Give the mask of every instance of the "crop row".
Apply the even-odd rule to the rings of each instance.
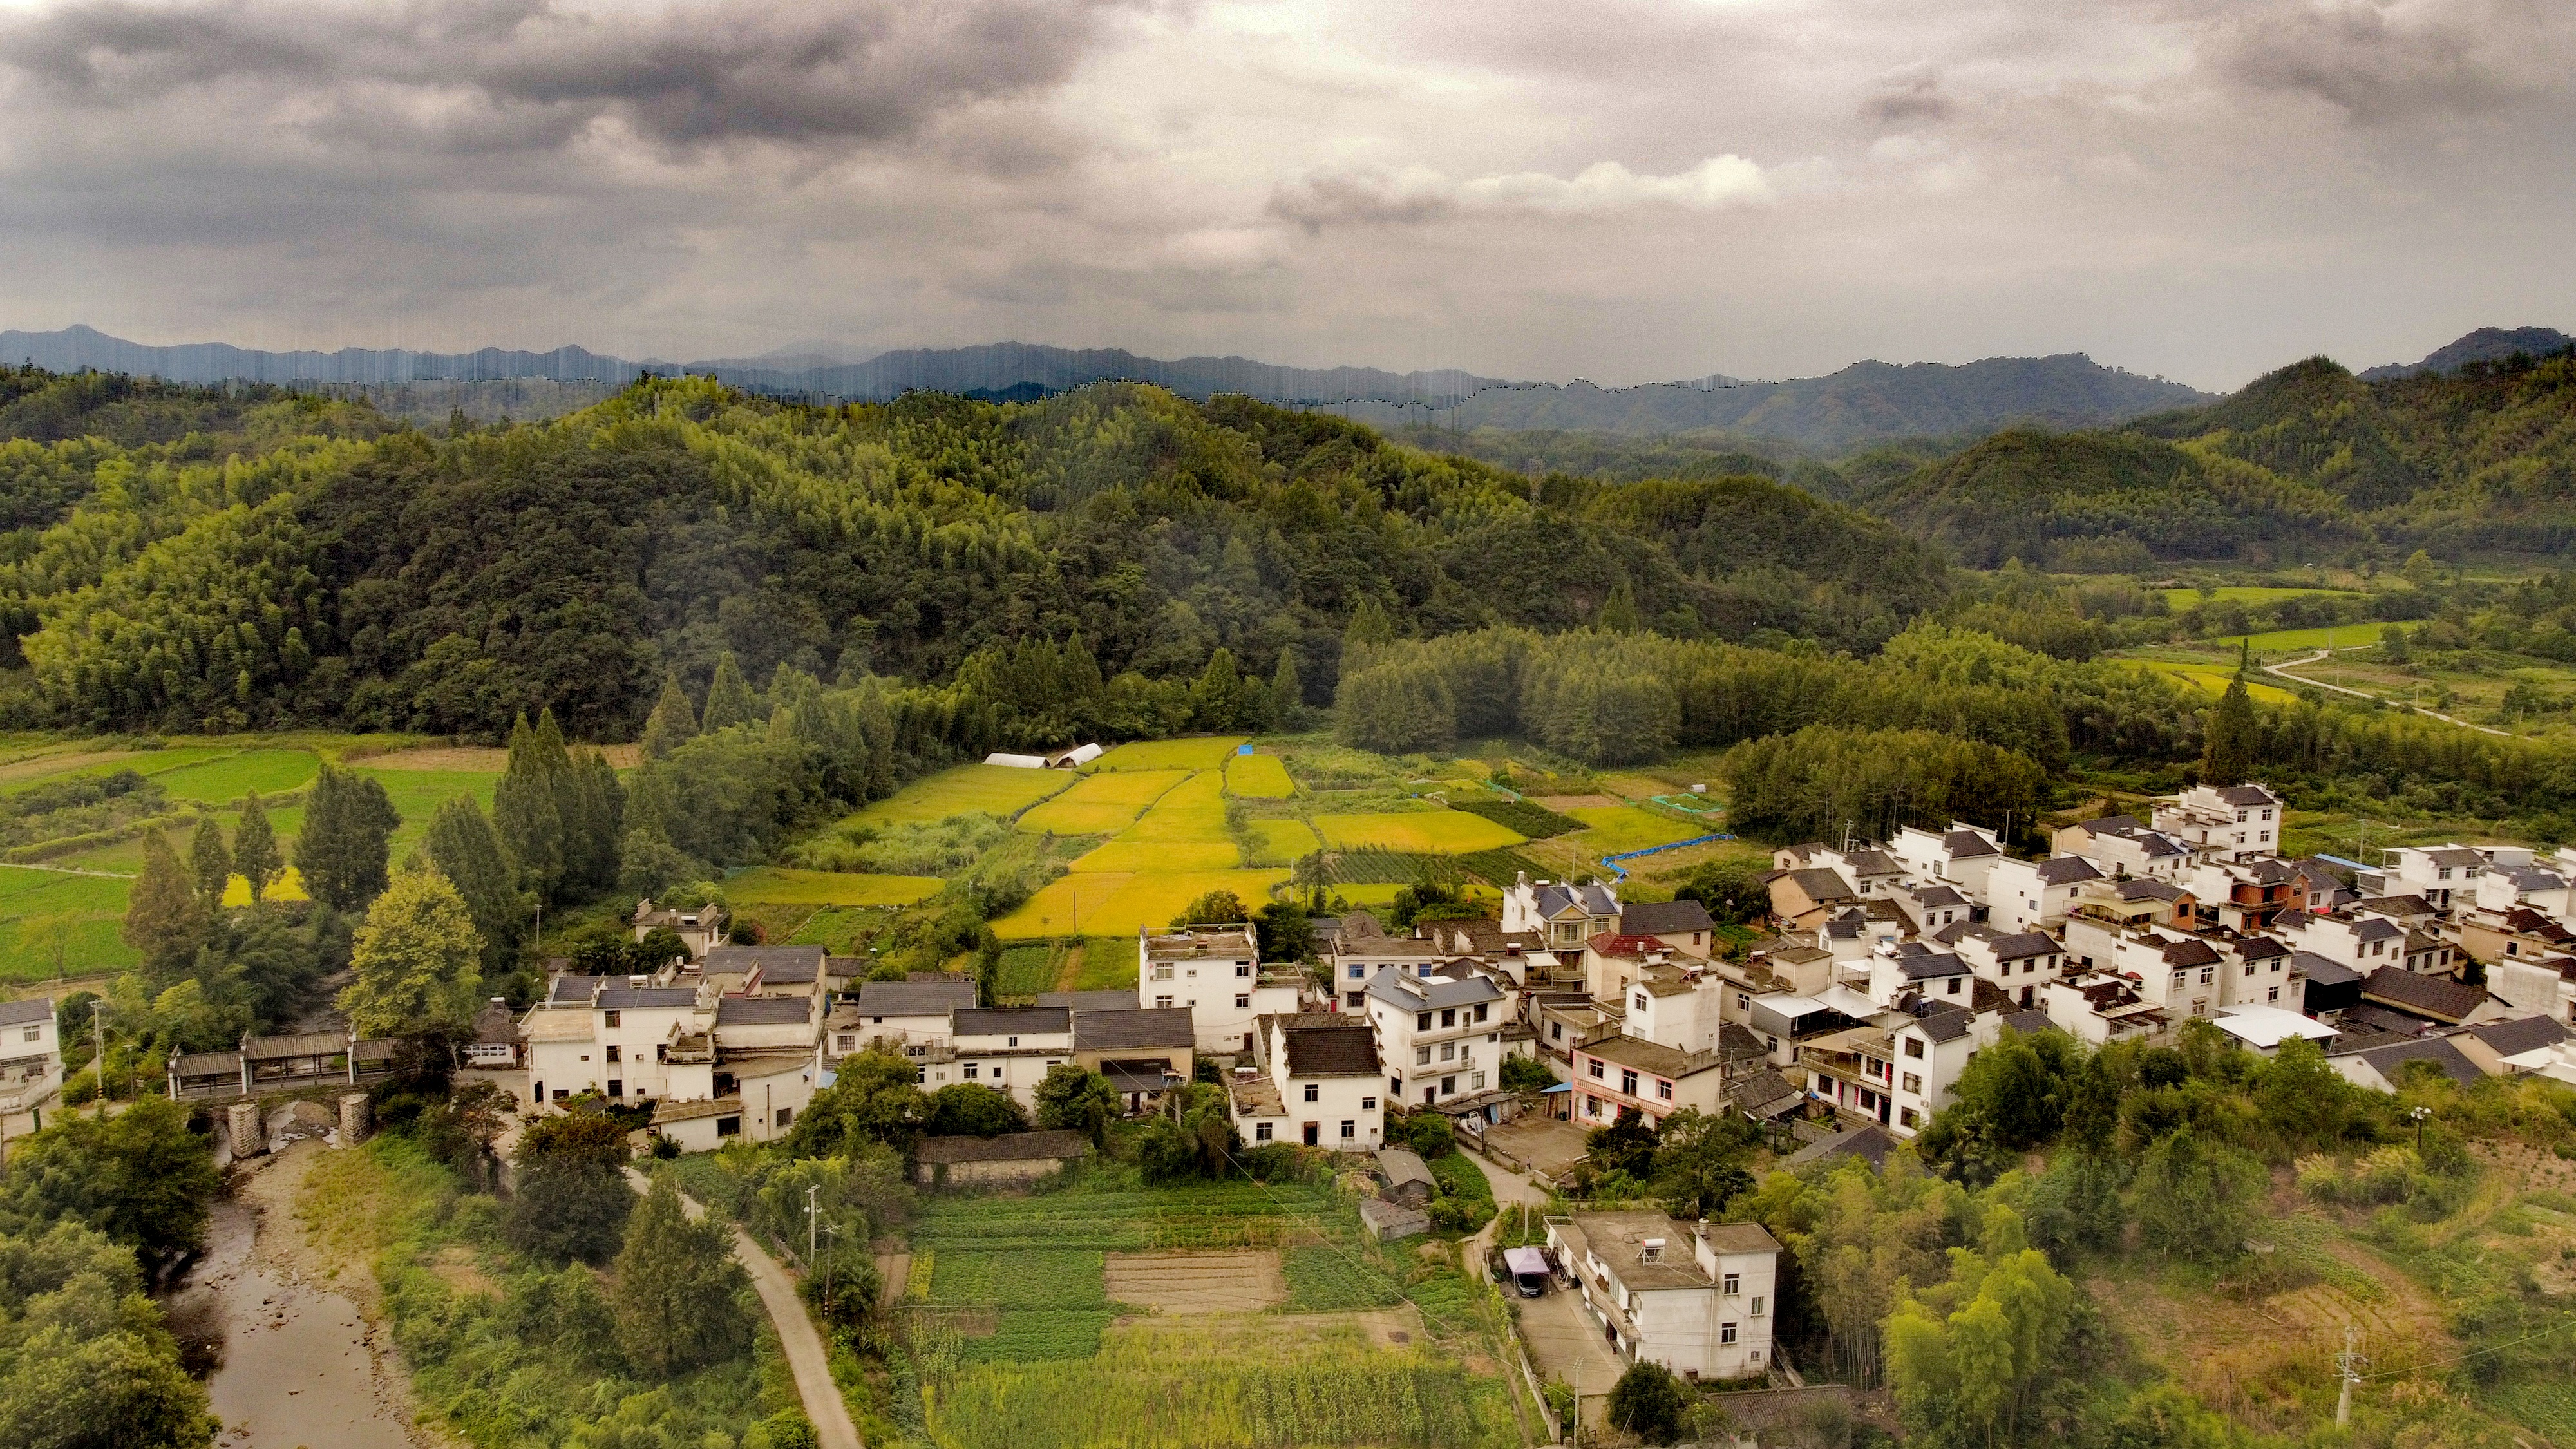
[[[1484,817],[1531,839],[1548,838],[1586,828],[1583,821],[1525,800],[1471,797],[1449,801],[1451,808]]]
[[[930,1302],[943,1306],[991,1306],[1005,1311],[1105,1309],[1104,1259],[1098,1250],[1028,1249],[1006,1253],[970,1250],[953,1244],[938,1255],[930,1286]]]

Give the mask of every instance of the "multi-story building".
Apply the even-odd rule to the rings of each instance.
[[[2198,854],[2217,859],[2249,859],[2277,852],[2282,811],[2280,798],[2263,786],[2251,783],[2221,786],[2199,785],[2156,802],[2152,815],[2153,829],[2176,838]]]
[[[1356,1013],[1364,1011],[1369,983],[1382,972],[1421,976],[1454,958],[1441,941],[1411,936],[1387,936],[1373,914],[1356,912],[1344,918],[1326,958],[1334,1009]]]
[[[2102,874],[2083,856],[2063,855],[2036,862],[2003,857],[1993,861],[1987,880],[1988,924],[2008,934],[2060,927],[2081,886],[2102,879]]]
[[[1711,1115],[1719,1110],[1729,1083],[1727,1056],[1719,1051],[1686,1052],[1664,1044],[1622,1034],[1607,1034],[1572,1046],[1572,1114],[1578,1125],[1595,1126],[1613,1122],[1623,1109],[1636,1109],[1650,1125],[1686,1107]]]
[[[2174,881],[2193,858],[2192,850],[2179,838],[2151,828],[2130,815],[2115,815],[2062,827],[2051,836],[2053,853],[2087,858],[2106,878],[2134,877]]]
[[[1446,963],[1437,974],[1426,976],[1381,970],[1366,986],[1367,1019],[1375,1031],[1378,1052],[1385,1064],[1388,1095],[1400,1101],[1435,1104],[1442,1098],[1486,1090],[1499,1084],[1503,1029],[1514,1018],[1509,992],[1487,970],[1470,961]]]
[[[1989,872],[2002,855],[1996,832],[1955,820],[1946,831],[1929,831],[1910,826],[1901,827],[1895,839],[1889,842],[1886,850],[1903,866],[1909,879],[1919,884],[1948,883],[1976,902],[1986,900]]]
[[[13,1137],[40,1129],[44,1112],[60,1089],[63,1079],[63,1064],[54,1004],[48,998],[0,1003],[0,1138]]]
[[[1297,1012],[1307,983],[1303,971],[1265,970],[1260,963],[1256,937],[1248,925],[1196,926],[1159,935],[1140,931],[1138,1005],[1146,1009],[1178,1009],[1191,1011],[1198,1050],[1214,1054],[1247,1053],[1255,1048],[1255,1022],[1261,1015]]]
[[[952,1047],[959,1081],[975,1083],[1006,1092],[1025,1107],[1035,1110],[1035,1090],[1050,1069],[1074,1058],[1073,1012],[1062,1007],[1018,1007],[958,1010],[952,1013]]]
[[[1654,1362],[1690,1380],[1721,1380],[1758,1377],[1770,1367],[1779,1246],[1758,1223],[1699,1224],[1688,1231],[1661,1213],[1579,1213],[1547,1219],[1548,1243],[1577,1281],[1583,1302],[1620,1355],[1631,1362]]]
[[[1257,1024],[1252,1060],[1238,1063],[1228,1089],[1239,1134],[1253,1146],[1282,1141],[1349,1151],[1373,1151],[1384,1144],[1384,1073],[1374,1031],[1369,1023],[1342,1012],[1268,1015]]]
[[[2465,905],[2474,902],[2478,881],[2489,865],[2488,857],[2476,849],[2452,844],[2438,847],[2398,847],[2383,852],[2385,862],[2375,890],[2365,878],[2364,891],[2376,894],[2413,894],[2423,898],[2438,911],[2449,916],[2456,904]]]
[[[827,1063],[858,1052],[881,1049],[900,1053],[923,1067],[952,1060],[952,1012],[975,1008],[979,995],[974,982],[962,980],[861,982],[855,999],[834,1005],[827,1023],[825,1054]]]
[[[1502,926],[1505,933],[1537,932],[1542,948],[1560,952],[1580,952],[1585,942],[1598,933],[1618,931],[1621,906],[1612,887],[1595,883],[1575,884],[1530,881],[1523,872],[1512,887],[1506,889],[1502,903]]]

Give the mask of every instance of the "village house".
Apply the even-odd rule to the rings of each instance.
[[[2303,879],[2284,862],[2272,857],[2250,857],[2241,859],[2205,859],[2196,863],[2183,879],[2194,895],[2195,922],[2202,927],[2249,933],[2267,929],[2283,913],[2293,910],[2304,893]]]
[[[1838,849],[1816,841],[1773,851],[1773,868],[1780,870],[1819,868],[1831,870],[1843,878],[1857,895],[1865,899],[1882,898],[1909,885],[1911,878],[1905,866],[1885,850],[1865,842],[1855,842]]]
[[[655,929],[668,929],[677,934],[692,959],[701,959],[723,942],[727,917],[722,905],[708,904],[693,908],[657,907],[649,898],[639,900],[630,921],[633,939],[640,944]]]
[[[554,981],[549,1002],[531,1010],[522,1021],[532,1102],[560,1102],[584,1093],[596,1093],[618,1102],[713,1095],[708,1077],[711,1056],[677,1066],[690,1080],[674,1090],[672,1051],[684,1036],[703,1035],[711,1024],[696,988],[629,985],[626,978],[564,976]]]
[[[1067,1166],[1092,1156],[1092,1144],[1080,1131],[1043,1130],[990,1137],[952,1136],[924,1138],[914,1152],[914,1180],[924,1186],[1024,1187],[1060,1173]]]
[[[2481,906],[2463,913],[2456,926],[2459,953],[2489,964],[2491,977],[2497,967],[2529,961],[2545,961],[2576,954],[2576,932],[2558,920],[2528,905],[2499,910]],[[2437,944],[2433,949],[2440,959],[2439,969],[2449,975],[2450,953]]]
[[[1992,982],[2007,996],[2026,1009],[2038,1005],[2038,988],[2064,971],[2066,947],[2042,932],[2029,930],[2007,933],[1981,928],[1965,934],[1956,945],[1956,955],[1978,975]]]
[[[1502,929],[1508,933],[1537,933],[1543,949],[1577,953],[1594,934],[1618,931],[1621,908],[1614,890],[1606,885],[1532,882],[1523,871],[1503,895],[1501,914]]]
[[[924,1068],[953,1061],[953,1012],[974,1009],[979,993],[972,981],[950,981],[896,982],[870,981],[860,983],[855,999],[835,1004],[827,1022],[826,1062],[871,1049],[897,1052]]]
[[[2192,850],[2179,838],[2151,828],[2131,815],[2113,815],[2058,828],[2050,837],[2054,855],[2080,857],[2092,863],[2103,876],[2116,879],[2130,877],[2174,881],[2192,860]]]
[[[1422,976],[1454,958],[1437,937],[1388,936],[1372,914],[1356,911],[1342,919],[1339,932],[1326,958],[1337,1009],[1355,1013],[1364,1011],[1369,983],[1382,972]]]
[[[2447,917],[2456,905],[2474,903],[2478,880],[2489,864],[2487,857],[2475,849],[2453,844],[2436,847],[2398,847],[2383,852],[2385,864],[2375,877],[2363,879],[2362,888],[2369,894],[2416,894]]]
[[[64,1073],[54,1002],[42,997],[0,1004],[0,1138],[16,1137],[42,1128],[42,1115],[61,1089]]]
[[[2132,879],[2090,882],[2079,889],[2060,932],[2070,961],[2078,967],[2094,967],[2109,959],[2116,937],[2133,928],[2154,925],[2189,931],[2196,923],[2195,900],[2190,891],[2163,880]]]
[[[1035,1110],[1035,1090],[1050,1068],[1071,1060],[1074,1052],[1072,1013],[1064,1008],[1018,1007],[956,1010],[952,1014],[952,1049],[960,1082],[970,1082],[1006,1092],[1026,1108]]]
[[[1385,1063],[1387,1095],[1401,1101],[1431,1104],[1443,1097],[1484,1091],[1499,1082],[1503,1028],[1512,1018],[1507,990],[1475,962],[1450,963],[1445,973],[1425,976],[1388,971],[1379,973],[1367,986],[1367,1020],[1376,1034],[1377,1051]]]
[[[2336,1029],[2295,1010],[2266,1004],[2244,1004],[2218,1008],[2211,1019],[2214,1025],[2244,1048],[2264,1057],[2276,1056],[2281,1043],[2295,1038],[2324,1043],[2333,1041],[2339,1034]]]
[[[1890,894],[1890,900],[1904,912],[1915,934],[1926,934],[1951,925],[1974,921],[1977,906],[1954,886],[1935,880],[1896,887]]]
[[[2570,915],[2570,887],[2567,877],[2534,861],[2531,850],[2511,847],[2486,847],[2480,852],[2489,857],[2489,865],[2476,880],[2473,898],[2475,908],[2503,913],[2519,908],[2527,908],[2564,923]]]
[[[1129,1114],[1158,1109],[1166,1092],[1191,1079],[1195,1041],[1192,1013],[1189,1008],[1132,1008],[1073,1012],[1073,1051],[1075,1064],[1106,1077]]]
[[[1776,871],[1767,880],[1772,919],[1782,931],[1814,931],[1833,915],[1860,902],[1856,887],[1838,871],[1828,866],[1794,868]]]
[[[1191,1012],[1197,1049],[1213,1054],[1251,1052],[1256,1021],[1259,1016],[1300,1010],[1307,980],[1302,972],[1263,970],[1255,936],[1248,924],[1191,927],[1158,935],[1140,930],[1138,1006],[1147,1009],[1176,1009]]]
[[[1375,1151],[1383,1144],[1384,1114],[1381,1100],[1386,1079],[1374,1032],[1368,1023],[1339,1012],[1268,1015],[1257,1024],[1253,1060],[1238,1063],[1227,1088],[1239,1134],[1251,1145],[1285,1141],[1350,1151]]]
[[[1579,1125],[1598,1126],[1614,1121],[1623,1109],[1635,1108],[1652,1125],[1687,1106],[1708,1115],[1719,1111],[1729,1083],[1727,1055],[1715,1049],[1693,1053],[1625,1034],[1610,1034],[1572,1048],[1573,1117]]]
[[[2206,857],[2234,860],[2273,855],[2278,848],[2282,801],[2266,787],[2251,783],[2225,786],[2198,785],[2155,803],[2151,816],[2152,829],[2177,838],[2193,851]]]
[[[1995,832],[1955,820],[1946,831],[1929,831],[1911,826],[1902,827],[1885,848],[1906,870],[1909,878],[1919,883],[1940,882],[1950,884],[1974,901],[1986,900],[1989,872],[2003,855]]]
[[[1894,1115],[1885,1125],[1906,1138],[1915,1135],[1942,1108],[1971,1056],[1998,1033],[1978,1030],[1981,1019],[1966,1008],[1944,1001],[1905,1002],[1900,1008],[1904,1019],[1890,1031],[1892,1075],[1881,1079],[1881,1092],[1893,1099]]]
[[[1996,859],[1989,870],[1985,896],[1988,906],[1987,923],[2000,932],[2019,933],[2061,926],[2080,886],[2101,880],[2103,874],[2082,856],[2065,855],[2036,862],[2006,857]]]
[[[1584,1305],[1602,1327],[1612,1347],[1630,1362],[1654,1362],[1690,1380],[1724,1380],[1762,1376],[1770,1367],[1779,1246],[1758,1223],[1699,1224],[1688,1233],[1665,1214],[1648,1212],[1580,1212],[1547,1219],[1548,1245],[1577,1280]]]
[[[2145,998],[2128,978],[2107,971],[2079,970],[2074,974],[2042,984],[2038,1001],[2054,1025],[2095,1048],[2117,1040],[2153,1038],[2166,1030],[2171,1020],[2159,1003]]]
[[[1629,904],[1622,907],[1617,935],[1656,939],[1673,952],[1704,960],[1714,954],[1715,924],[1702,902],[1690,899],[1678,899],[1670,902]]]

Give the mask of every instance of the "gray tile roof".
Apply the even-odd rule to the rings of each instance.
[[[555,979],[550,987],[548,1001],[555,1004],[566,1004],[589,1001],[597,989],[613,981],[622,984],[625,978],[594,975],[566,974]]]
[[[759,946],[723,945],[711,949],[702,960],[702,969],[710,974],[733,973],[747,974],[755,966],[761,967],[769,979],[783,979],[774,974],[781,969],[804,969],[802,980],[811,981],[827,951],[822,945],[769,945]]]
[[[2394,965],[2377,968],[2362,980],[2363,995],[2380,1003],[2438,1019],[2456,1022],[2473,1013],[2489,999],[2482,987],[2470,986],[2441,977],[2421,975]]]
[[[1830,1161],[1846,1157],[1858,1157],[1868,1162],[1875,1168],[1884,1168],[1887,1156],[1898,1146],[1896,1138],[1872,1123],[1814,1143],[1791,1155],[1784,1165],[1793,1168],[1812,1162]]]
[[[2394,1083],[2409,1061],[2431,1061],[2450,1079],[2462,1086],[2471,1086],[2483,1078],[2484,1073],[2449,1041],[2438,1037],[2426,1037],[2363,1049],[2356,1053],[2342,1054],[2357,1056],[2367,1062],[2385,1078]]]
[[[960,1009],[952,1017],[953,1031],[960,1036],[1063,1034],[1071,1029],[1071,1012],[1059,1007]]]
[[[1126,1009],[1073,1013],[1074,1047],[1078,1052],[1150,1048],[1190,1048],[1194,1041],[1192,1013],[1188,1008],[1137,1009],[1131,1001]]]
[[[2468,1028],[2459,1034],[2476,1037],[2499,1055],[2511,1056],[2553,1045],[2568,1039],[2569,1031],[2548,1016],[2533,1016],[2512,1021],[2496,1022]]]
[[[717,1027],[734,1026],[795,1024],[810,1022],[813,1002],[809,998],[799,997],[759,998],[727,996],[719,1000],[715,1020]]]
[[[1968,1034],[1973,1027],[1974,1015],[1964,1009],[1944,1003],[1925,1002],[1924,1006],[1934,1009],[1923,1010],[1910,1026],[1928,1040],[1939,1043],[1958,1039]],[[1909,1029],[1900,1025],[1899,1031]]]
[[[1933,884],[1916,887],[1911,893],[1917,903],[1926,907],[1942,907],[1963,906],[1967,904],[1966,898],[1954,888],[1945,884]]]
[[[2341,963],[2311,952],[2293,951],[2292,966],[2303,973],[2312,984],[2327,986],[2349,985],[2359,982],[2362,978],[2360,973]]]
[[[2001,854],[1996,846],[1973,830],[1953,830],[1942,836],[1945,851],[1953,859],[1982,857]]]
[[[1549,884],[1535,888],[1534,901],[1542,918],[1553,919],[1572,913],[1598,917],[1612,917],[1619,913],[1618,903],[1610,892],[1596,882],[1579,885]]]
[[[697,1005],[698,996],[695,988],[687,987],[634,988],[618,987],[601,990],[596,997],[596,1008],[603,1010],[632,1010],[688,1008]]]
[[[1631,903],[1623,908],[1618,929],[1622,935],[1663,935],[1675,933],[1705,932],[1713,929],[1714,922],[1701,902],[1689,898],[1661,903]]]
[[[2090,862],[2079,856],[2058,856],[2038,863],[2037,874],[2042,881],[2051,885],[2065,885],[2101,879],[2100,873]]]
[[[52,1002],[44,998],[32,998],[23,1001],[0,1003],[0,1025],[23,1025],[52,1019],[55,1014]]]
[[[2022,932],[1995,937],[1988,945],[1999,961],[2020,960],[2039,956],[2061,954],[2064,948],[2059,942],[2041,932]]]
[[[1897,963],[1904,976],[1910,980],[1924,980],[1972,974],[1964,961],[1955,954],[1919,952],[1898,957]]]
[[[1386,970],[1373,977],[1366,988],[1369,997],[1408,1012],[1458,1007],[1499,1000],[1504,995],[1495,983],[1481,975],[1466,980],[1442,976],[1410,977]],[[1420,996],[1408,988],[1420,988]]]
[[[2220,788],[2217,792],[2221,798],[2231,805],[2249,807],[2278,804],[2278,798],[2261,786],[2250,784],[2240,784]]]
[[[2048,1030],[2056,1029],[2056,1024],[2046,1011],[2035,1009],[2025,1009],[2005,1015],[2000,1022],[2003,1026],[2025,1035]]]
[[[1855,889],[1838,870],[1819,867],[1786,871],[1785,876],[1796,885],[1811,902],[1820,903],[1858,898]]]
[[[1043,1130],[990,1137],[952,1136],[924,1138],[914,1153],[917,1162],[938,1165],[977,1162],[1056,1160],[1087,1158],[1093,1149],[1083,1132],[1068,1130]]]
[[[1346,1024],[1300,1026],[1283,1032],[1290,1077],[1376,1075],[1381,1068],[1373,1030],[1365,1021],[1354,1020]]]
[[[953,1010],[974,1008],[978,990],[972,982],[887,982],[869,981],[860,984],[856,1005],[862,1015],[900,1017],[943,1015]]]

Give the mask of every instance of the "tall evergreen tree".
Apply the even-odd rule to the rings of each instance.
[[[728,1231],[713,1220],[691,1222],[669,1180],[659,1178],[627,1223],[624,1246],[616,1258],[613,1298],[619,1344],[629,1362],[649,1379],[667,1379],[694,1368],[732,1358],[750,1347],[750,1325],[739,1304],[746,1276],[732,1254]]]
[[[1293,730],[1301,727],[1305,714],[1304,688],[1296,648],[1282,647],[1270,685],[1273,707],[1278,727]]]
[[[371,776],[336,769],[325,764],[308,794],[304,824],[294,849],[295,862],[308,895],[346,913],[363,910],[388,884],[389,838],[401,819],[382,783]]]
[[[1244,684],[1231,650],[1219,646],[1214,652],[1191,690],[1192,725],[1207,732],[1233,730],[1244,723]]]
[[[594,895],[612,890],[617,882],[624,795],[613,768],[598,749],[585,749],[572,756],[559,809],[564,826],[567,894]]]
[[[425,854],[463,898],[483,944],[484,975],[498,978],[515,955],[528,921],[530,902],[519,882],[519,872],[500,836],[471,795],[458,795],[441,804],[433,817],[424,842]]]
[[[857,722],[866,757],[862,778],[865,800],[883,799],[893,794],[895,787],[895,747],[897,731],[893,709],[881,680],[871,676],[862,687],[857,708]]]
[[[620,844],[618,888],[625,893],[646,897],[657,895],[672,884],[702,879],[709,873],[705,865],[687,856],[671,839],[678,805],[669,768],[648,759],[635,773],[624,811],[624,834]]]
[[[245,878],[250,899],[254,907],[262,901],[266,893],[284,874],[285,862],[280,847],[255,790],[246,794],[240,807],[240,818],[234,831],[233,860],[234,872]]]
[[[1605,632],[1622,633],[1635,633],[1643,626],[1632,588],[1626,579],[1622,579],[1610,590],[1599,611],[1598,627]]]
[[[1362,600],[1354,610],[1344,630],[1340,667],[1342,674],[1346,676],[1366,667],[1371,651],[1393,641],[1396,636],[1395,625],[1377,598],[1369,597]]]
[[[720,655],[710,686],[702,719],[702,729],[709,733],[753,721],[757,716],[757,704],[742,675],[734,654],[728,650]]]
[[[2245,782],[2253,772],[2260,725],[2248,689],[2245,661],[2239,669],[2216,707],[2211,711],[2205,729],[2205,747],[2200,776],[2205,784],[2227,786]]]
[[[336,1004],[361,1034],[380,1036],[457,1032],[470,1027],[480,1000],[482,942],[463,897],[436,868],[414,857],[376,899],[356,935],[352,951],[353,982],[339,994]]]
[[[699,733],[698,724],[688,698],[675,677],[667,678],[661,694],[646,724],[641,741],[645,756],[655,759],[667,758],[671,751]]]
[[[522,716],[511,732],[504,774],[496,784],[493,823],[522,875],[522,882],[542,899],[552,900],[565,874],[564,828],[560,808],[560,779],[569,769],[556,767],[562,751],[559,733],[550,747]]]
[[[157,831],[144,835],[144,866],[129,894],[129,905],[119,937],[141,954],[145,978],[157,986],[174,981],[189,972],[208,933],[208,913],[167,838]]]
[[[201,815],[190,845],[189,866],[200,901],[210,915],[222,910],[222,901],[232,869],[231,855],[226,846],[220,825],[213,815]]]

